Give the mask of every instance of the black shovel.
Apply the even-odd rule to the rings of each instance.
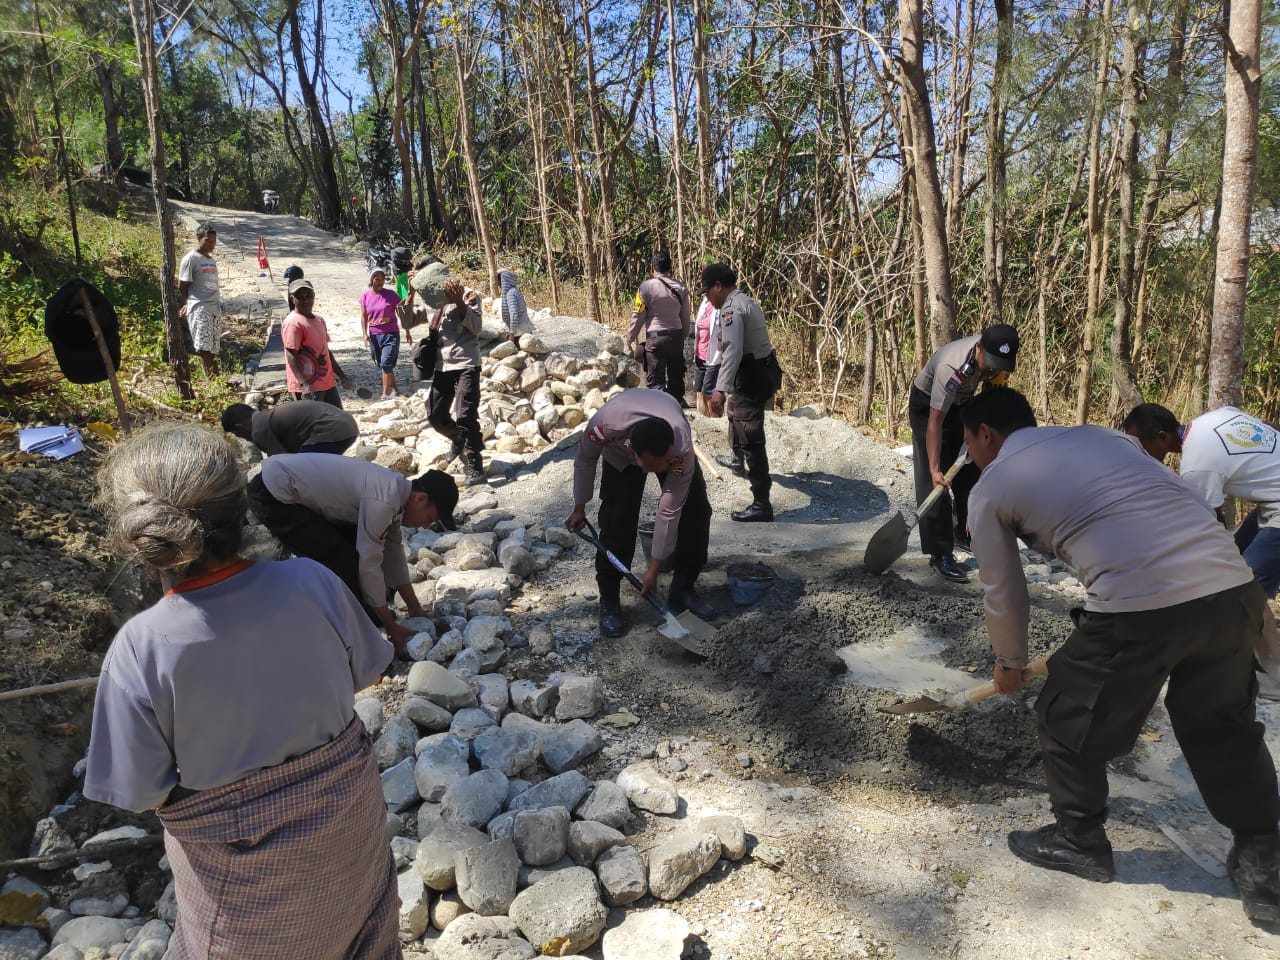
[[[644,598],[666,621],[659,629],[660,633],[694,655],[705,658],[709,655],[702,642],[714,636],[715,628],[689,611],[684,611],[677,617],[657,598],[650,594],[643,594]],[[598,533],[589,520],[585,526],[590,531],[590,535],[581,529],[575,531],[577,535],[596,549],[639,592],[642,588],[641,582],[628,567],[601,543]]]
[[[867,545],[864,555],[864,567],[868,572],[878,575],[887,571],[907,550],[911,531],[919,522],[921,517],[931,509],[947,488],[938,484],[919,506],[912,522],[908,525],[900,510],[875,533]],[[967,448],[962,448],[954,463],[945,474],[948,484],[968,461]]]

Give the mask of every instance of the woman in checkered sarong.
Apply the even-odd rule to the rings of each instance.
[[[224,438],[203,427],[165,425],[139,434],[112,453],[100,477],[102,501],[111,515],[117,544],[159,576],[167,591],[160,601],[122,626],[104,660],[95,706],[84,795],[134,811],[155,808],[164,825],[166,849],[174,874],[178,916],[167,956],[172,960],[274,958],[397,960],[400,956],[395,868],[384,836],[385,806],[368,736],[353,710],[354,693],[376,680],[393,652],[337,576],[308,559],[256,563],[238,554],[247,505],[243,474]]]

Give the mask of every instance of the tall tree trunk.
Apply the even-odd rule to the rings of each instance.
[[[1010,61],[1012,56],[1012,0],[994,0],[997,21],[996,30],[996,57],[994,65],[987,128],[987,184],[984,226],[984,278],[986,286],[988,323],[1004,322],[1004,288],[1006,273],[1006,213],[1007,191],[1006,164],[1006,126]]]
[[[1185,70],[1186,34],[1189,0],[1176,0],[1171,30],[1166,80],[1162,102],[1167,105],[1160,111],[1159,132],[1137,225],[1137,237],[1135,245],[1135,269],[1138,285],[1133,321],[1131,357],[1134,370],[1141,369],[1145,338],[1147,263],[1153,237],[1157,206],[1163,194],[1166,180],[1174,125],[1179,116],[1185,93]]]
[[[956,329],[944,207],[937,165],[936,142],[933,118],[923,61],[923,0],[899,0],[899,24],[902,56],[898,62],[898,81],[901,86],[911,129],[914,152],[912,163],[920,216],[921,240],[925,274],[928,286],[931,342],[934,350],[955,339]]]
[[[297,79],[308,121],[316,178],[313,183],[319,205],[318,225],[324,229],[334,229],[340,224],[342,207],[334,160],[334,151],[315,85],[315,72],[308,72],[298,10],[299,0],[287,0],[284,15],[297,75]],[[317,41],[316,60],[323,59],[323,8],[321,0],[316,0],[314,30]]]
[[[1103,258],[1104,223],[1101,210],[1102,176],[1101,138],[1106,89],[1109,79],[1111,45],[1110,40],[1111,0],[1102,0],[1102,13],[1099,22],[1098,63],[1090,112],[1088,151],[1089,165],[1087,211],[1088,264],[1086,278],[1087,297],[1080,357],[1076,410],[1076,423],[1087,423],[1092,390],[1095,331],[1101,297]]]
[[[114,63],[101,58],[94,64],[103,103],[104,123],[104,142],[108,167],[112,175],[116,175],[125,162],[125,156],[119,132],[119,120],[122,112],[115,96],[115,81],[116,71]]]
[[[698,257],[700,262],[708,255],[710,235],[715,217],[714,158],[712,151],[710,122],[711,112],[708,55],[708,46],[711,27],[707,4],[708,0],[692,0],[694,20],[693,35],[693,67],[697,105],[696,115],[697,135],[698,191],[697,199]]]
[[[499,289],[497,262],[491,239],[488,219],[473,140],[471,110],[468,97],[468,73],[465,63],[466,54],[460,32],[455,38],[454,48],[458,102],[457,112],[461,145],[472,203],[472,211],[479,242],[485,255],[489,277],[489,296],[496,295]]]
[[[1251,216],[1255,180],[1259,108],[1261,0],[1234,0],[1230,7],[1226,40],[1225,123],[1221,212],[1216,258],[1209,372],[1209,409],[1241,403]]]
[[[175,384],[181,397],[190,400],[193,396],[179,309],[172,218],[166,195],[164,132],[158,68],[151,5],[147,0],[129,0],[129,8],[140,64],[140,77],[150,143],[152,185],[162,246],[161,299],[165,322],[167,350]]]
[[[668,67],[670,88],[672,141],[671,160],[675,198],[674,214],[676,233],[675,265],[678,276],[688,281],[685,263],[686,242],[685,231],[685,211],[683,155],[683,144],[684,134],[679,94],[679,79],[677,59],[678,29],[675,0],[666,0],[669,33],[668,48]]]
[[[179,129],[172,134],[178,148],[179,162],[179,178],[181,186],[188,201],[197,199],[191,183],[191,160],[187,138],[183,130]],[[173,93],[180,98],[182,94],[182,84],[173,46],[168,44],[165,51],[165,57],[170,73],[170,81]],[[205,202],[212,204],[216,201],[211,196],[206,196]]]
[[[1136,288],[1134,208],[1140,133],[1140,103],[1145,97],[1146,32],[1150,11],[1147,0],[1128,0],[1121,75],[1123,85],[1120,124],[1118,201],[1119,205],[1115,307],[1111,336],[1111,389],[1107,416],[1113,426],[1118,426],[1125,413],[1144,400],[1131,367],[1130,330]]]

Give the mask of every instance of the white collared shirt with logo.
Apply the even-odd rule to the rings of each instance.
[[[1185,430],[1180,470],[1181,477],[1214,508],[1221,507],[1228,495],[1259,504],[1262,508],[1259,521],[1262,526],[1280,527],[1280,434],[1266,423],[1233,407],[1228,406],[1207,412],[1193,420]]]

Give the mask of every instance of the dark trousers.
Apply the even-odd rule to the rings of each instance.
[[[364,597],[359,580],[359,559],[356,545],[357,533],[355,525],[334,523],[304,505],[284,503],[276,499],[266,487],[259,475],[249,482],[247,490],[249,502],[255,516],[295,556],[311,559],[326,567],[339,577],[361,604],[375,625],[382,626]]]
[[[601,541],[610,552],[627,566],[631,566],[634,555],[641,507],[647,474],[635,465],[619,470],[602,462],[598,524]],[[707,561],[711,512],[705,481],[700,468],[694,463],[694,475],[679,521],[673,564],[673,576],[692,586]],[[597,552],[596,574],[602,600],[618,601],[622,577],[607,560]],[[659,484],[665,484],[668,474],[661,474]]]
[[[970,462],[961,469],[951,483],[951,496],[943,495],[929,512],[920,518],[918,526],[922,553],[929,556],[950,555],[954,549],[956,532],[966,539],[968,495],[979,476],[978,468]],[[928,395],[913,386],[908,409],[913,441],[913,469],[916,500],[920,504],[934,488],[925,444],[930,407]],[[945,472],[953,465],[963,444],[963,427],[960,417],[960,408],[953,405],[943,418],[939,468]]]
[[[446,371],[436,370],[427,399],[428,422],[437,432],[453,441],[462,440],[466,449],[477,457],[484,447],[479,422],[480,384],[480,367],[469,367],[464,369]],[[457,421],[451,416],[455,397],[459,398],[459,415]]]
[[[734,457],[745,462],[749,484],[755,501],[765,503],[769,502],[772,483],[765,439],[764,414],[772,406],[773,392],[762,397],[755,394],[735,392],[730,394],[726,406],[726,415],[728,420],[730,444]]]
[[[1209,596],[1153,611],[1111,614],[1074,610],[1075,630],[1049,662],[1049,676],[1036,704],[1046,779],[1054,812],[1069,827],[1087,830],[1105,821],[1108,795],[1106,764],[1131,750],[1166,678],[1169,683],[1165,703],[1175,734],[1209,812],[1227,828],[1244,833],[1274,832],[1280,817],[1276,773],[1255,713],[1254,643],[1261,628],[1263,594],[1255,582]]]
[[[314,443],[304,445],[299,448],[298,453],[328,453],[342,455],[357,439],[353,437],[347,440],[339,440]]]
[[[685,406],[685,386],[686,364],[684,354],[684,335],[679,331],[650,333],[644,343],[646,375],[646,386],[651,389],[666,391]]]
[[[313,393],[313,399],[327,403],[339,409],[343,409],[343,406],[339,389],[336,385],[323,391]],[[291,392],[291,395],[294,400],[301,400],[305,398],[304,394],[300,392]]]

